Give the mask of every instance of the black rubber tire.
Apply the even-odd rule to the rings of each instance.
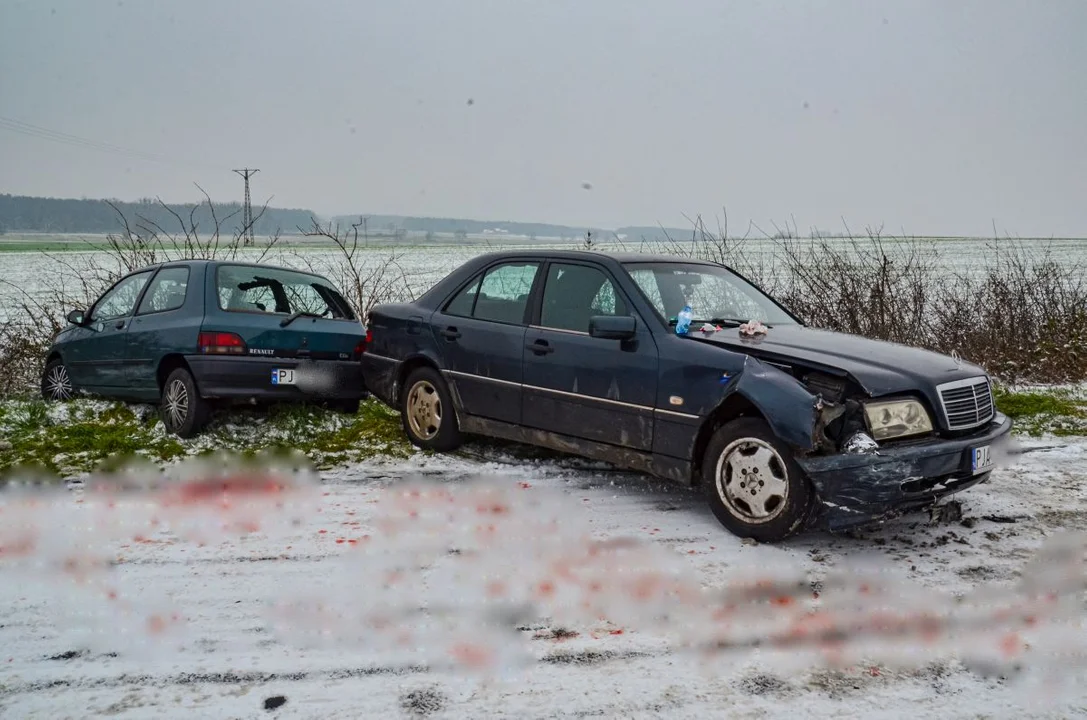
[[[789,447],[779,439],[763,419],[742,417],[728,423],[717,430],[711,438],[703,459],[702,470],[702,482],[708,504],[718,521],[734,535],[766,543],[780,542],[802,530],[810,514],[814,498],[812,487],[795,460]],[[734,442],[747,438],[770,445],[780,458],[780,470],[784,473],[786,489],[784,503],[772,518],[761,521],[751,521],[736,514],[720,495],[717,484],[717,467],[722,455]]]
[[[205,425],[210,415],[210,407],[207,401],[201,397],[190,372],[185,368],[177,368],[171,372],[164,383],[160,405],[160,417],[167,431],[181,438],[191,438],[199,434]],[[178,391],[174,389],[177,383],[184,389],[185,405],[184,411],[177,414],[171,411],[170,404],[177,399],[171,394]]]
[[[67,370],[62,360],[58,358],[47,363],[42,373],[40,386],[42,398],[47,402],[63,402],[72,399],[75,395],[75,389]],[[59,394],[54,393],[53,382],[60,379],[55,377],[58,372],[62,374],[67,383],[67,392]]]
[[[412,444],[423,449],[439,452],[448,452],[456,449],[462,445],[463,437],[459,429],[456,414],[448,386],[438,371],[430,367],[421,367],[411,372],[404,383],[400,395],[399,403],[403,428]],[[425,437],[417,433],[411,425],[409,404],[413,390],[419,383],[426,383],[432,388],[439,404],[441,419],[436,432],[432,437]]]

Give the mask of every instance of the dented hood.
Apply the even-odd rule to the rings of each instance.
[[[846,334],[798,326],[777,326],[771,327],[766,335],[754,338],[741,338],[738,328],[726,328],[707,336],[694,330],[689,336],[772,362],[790,363],[797,362],[810,367],[848,375],[873,397],[912,390],[932,390],[936,385],[985,374],[983,369],[964,361],[960,363],[949,356],[913,347]]]

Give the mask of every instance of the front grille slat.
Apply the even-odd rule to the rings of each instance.
[[[994,406],[991,388],[986,376],[947,384],[937,388],[947,425],[950,430],[960,430],[975,427],[989,421],[994,416]]]

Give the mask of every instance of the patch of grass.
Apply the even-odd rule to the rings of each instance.
[[[1076,436],[1087,435],[1087,401],[1078,394],[1068,389],[1054,389],[1015,391],[999,386],[994,388],[994,397],[997,408],[1014,420],[1014,429],[1017,433],[1034,436],[1049,434],[1060,436]]]
[[[413,451],[403,434],[398,414],[375,401],[364,402],[357,415],[348,415],[313,406],[280,406],[259,410],[225,410],[216,414],[203,434],[187,441],[166,433],[153,406],[79,399],[64,404],[47,404],[39,400],[0,402],[0,473],[8,474],[15,470],[68,477],[100,469],[112,468],[135,457],[156,463],[167,463],[187,456],[204,455],[224,450],[251,457],[260,453],[301,451],[320,469],[377,456],[405,457]]]
[[[19,468],[69,475],[89,470],[113,456],[139,456],[158,461],[168,461],[183,455],[183,446],[175,439],[155,431],[154,424],[138,417],[134,409],[123,404],[91,401],[75,401],[61,405],[48,405],[39,399],[0,403],[0,437],[6,438],[6,442],[0,445],[0,473]]]

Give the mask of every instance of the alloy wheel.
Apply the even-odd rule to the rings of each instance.
[[[170,427],[177,428],[183,424],[189,413],[189,394],[184,382],[176,378],[168,387],[165,396],[164,413]]]
[[[64,401],[70,399],[73,394],[73,388],[65,365],[56,365],[49,370],[46,376],[45,385],[46,392],[51,399],[57,401]]]
[[[721,454],[717,464],[716,481],[717,492],[728,511],[738,518],[750,523],[761,523],[770,521],[779,515],[785,507],[789,486],[785,463],[775,448],[767,442],[757,438],[748,437],[736,440],[729,444]]]
[[[409,392],[407,404],[407,418],[412,432],[419,440],[430,440],[437,435],[441,427],[443,411],[440,397],[434,385],[425,380],[420,380],[414,384]]]

